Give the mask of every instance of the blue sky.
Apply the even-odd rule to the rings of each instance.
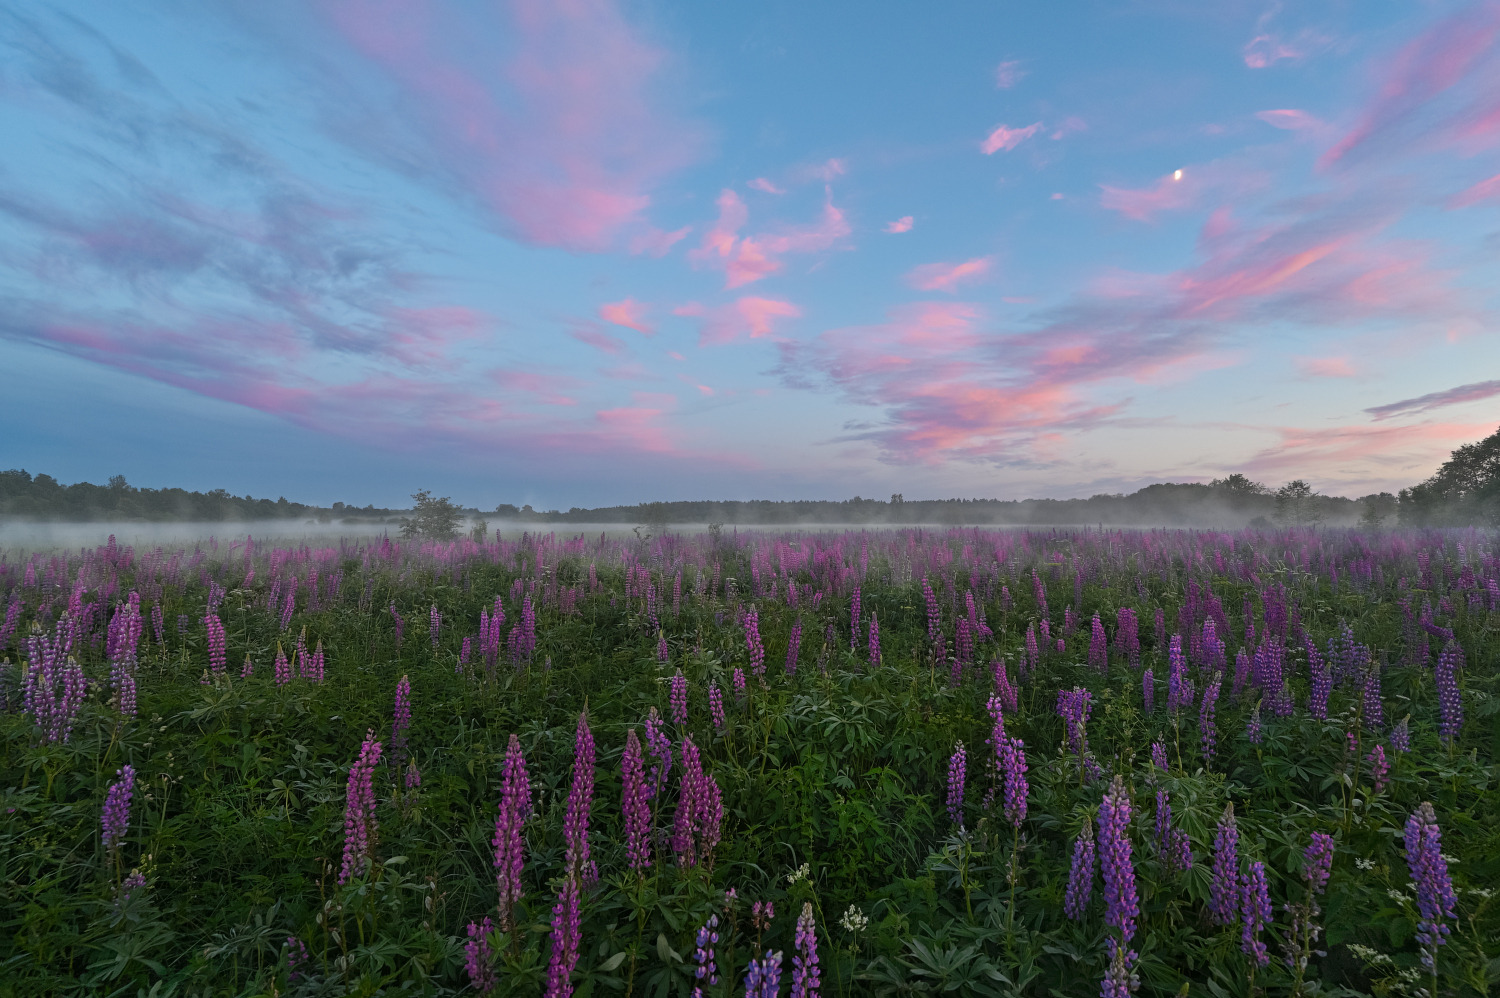
[[[1299,476],[1340,495],[1398,488],[1428,475],[1454,446],[1494,431],[1500,388],[1494,297],[1500,211],[1500,5],[1489,3],[714,4],[523,0],[512,3],[0,3],[0,332],[2,463],[77,481],[123,473],[133,482],[385,505],[422,486],[483,507],[506,501],[553,507],[678,498],[1087,495],[1242,471],[1274,485]]]

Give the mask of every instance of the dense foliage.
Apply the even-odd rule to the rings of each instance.
[[[1500,429],[1483,440],[1459,447],[1431,478],[1409,489],[1403,489],[1399,497],[1402,523],[1423,526],[1481,523],[1500,527]]]
[[[811,995],[1128,995],[1294,993],[1483,995],[1500,983],[1500,815],[1496,627],[1500,622],[1500,548],[1478,532],[1384,533],[1291,529],[1245,533],[904,531],[508,540],[277,548],[240,544],[145,552],[116,547],[0,558],[7,663],[0,671],[0,994],[358,994],[492,989],[496,994],[751,995]]]

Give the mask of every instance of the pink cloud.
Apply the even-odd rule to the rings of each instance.
[[[1041,121],[1025,127],[1012,129],[1004,125],[997,126],[981,144],[980,149],[985,155],[991,155],[999,151],[1010,151],[1037,133],[1042,127]]]
[[[1400,416],[1412,415],[1438,408],[1478,401],[1500,396],[1500,380],[1477,382],[1365,409],[1377,421]]]
[[[659,258],[669,252],[674,245],[689,234],[692,227],[687,226],[668,232],[648,226],[646,230],[631,237],[628,246],[631,255],[644,255]]]
[[[600,318],[613,324],[632,329],[647,336],[654,335],[656,329],[645,321],[646,305],[627,298],[622,301],[602,304],[598,311]]]
[[[1319,165],[1329,167],[1376,144],[1403,141],[1407,148],[1416,137],[1435,136],[1436,141],[1454,141],[1470,131],[1482,108],[1500,109],[1494,98],[1496,43],[1500,36],[1500,3],[1473,4],[1449,16],[1403,47],[1393,59],[1382,59],[1383,79],[1378,91],[1359,116],[1355,125],[1324,153]],[[1420,114],[1448,91],[1472,81],[1475,98],[1468,108],[1456,114],[1442,107],[1424,121]]]
[[[731,289],[754,282],[782,270],[781,257],[788,254],[818,252],[832,248],[852,231],[840,210],[827,199],[820,220],[810,225],[785,227],[772,232],[740,237],[738,232],[748,220],[748,210],[736,192],[726,188],[718,198],[719,218],[705,234],[699,247],[687,254],[694,264],[723,266],[726,274],[726,288]]]
[[[1400,426],[1375,426],[1361,425],[1311,429],[1295,427],[1279,427],[1274,430],[1280,438],[1276,444],[1253,455],[1242,464],[1249,473],[1281,472],[1291,475],[1315,469],[1321,476],[1345,479],[1362,473],[1375,478],[1414,477],[1417,469],[1436,467],[1454,445],[1468,441],[1493,430],[1493,423],[1466,424],[1432,423]]]
[[[904,233],[910,231],[913,227],[914,221],[913,216],[907,215],[888,223],[884,227],[884,231],[888,233],[895,234]]]
[[[627,352],[626,344],[619,338],[597,329],[586,327],[582,327],[570,331],[569,335],[576,340],[611,355],[621,355]]]
[[[398,87],[396,114],[418,142],[402,139],[403,149],[388,148],[399,129],[345,135],[410,167],[413,162],[490,210],[510,233],[529,242],[579,251],[604,251],[631,229],[644,228],[653,188],[697,156],[698,132],[665,110],[655,91],[667,55],[628,23],[613,0],[511,0],[506,23],[481,26],[489,35],[514,42],[508,57],[469,44],[478,26],[457,21],[457,10],[423,4],[328,2],[322,5],[343,37]]]
[[[1015,86],[1020,80],[1026,76],[1027,72],[1017,60],[1002,61],[996,68],[994,76],[997,89],[1009,89]]]
[[[527,393],[537,397],[539,401],[549,405],[572,406],[577,404],[576,398],[563,392],[580,387],[581,383],[576,378],[519,370],[496,370],[492,375],[497,384],[509,391]]]
[[[1069,116],[1056,128],[1050,133],[1049,138],[1054,141],[1060,140],[1071,134],[1087,130],[1087,123],[1082,119],[1075,116]]]
[[[1296,131],[1316,130],[1323,127],[1323,122],[1307,112],[1296,109],[1275,109],[1256,112],[1255,117],[1269,125],[1283,130]]]
[[[1283,59],[1297,60],[1304,57],[1306,52],[1269,34],[1262,34],[1254,37],[1242,49],[1243,62],[1247,67],[1255,69],[1268,68]]]
[[[1329,357],[1297,357],[1297,365],[1304,375],[1325,378],[1352,378],[1358,374],[1348,356],[1331,356]]]
[[[988,273],[993,263],[993,257],[985,256],[956,264],[948,263],[936,263],[921,265],[908,272],[905,278],[908,284],[919,290],[955,292],[960,283],[980,279]]]
[[[1500,198],[1500,173],[1476,184],[1450,199],[1447,204],[1448,209],[1453,209],[1465,207],[1494,198]]]
[[[785,189],[778,187],[769,180],[763,177],[759,177],[748,181],[747,186],[755,190],[770,194],[777,195],[786,194]]]
[[[676,315],[701,317],[699,346],[727,344],[746,334],[751,339],[770,336],[779,320],[799,318],[803,313],[799,307],[788,301],[746,295],[729,304],[709,310],[695,302],[673,309]]]
[[[1158,213],[1183,209],[1193,204],[1200,185],[1185,171],[1180,179],[1172,174],[1165,175],[1149,188],[1134,189],[1120,188],[1101,184],[1102,193],[1099,204],[1106,209],[1118,212],[1127,218],[1138,221],[1149,222]]]

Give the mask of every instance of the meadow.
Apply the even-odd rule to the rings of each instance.
[[[959,995],[1014,996],[1488,995],[1500,987],[1500,644],[1500,547],[1493,532],[1290,529],[1239,532],[951,529],[626,536],[552,534],[423,543],[364,537],[320,545],[214,541],[138,550],[116,544],[0,557],[0,995],[201,995],[472,994],[647,998]]]

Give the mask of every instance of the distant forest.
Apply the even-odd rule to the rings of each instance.
[[[1317,494],[1306,481],[1294,481],[1273,489],[1238,473],[1207,483],[1156,483],[1129,494],[1099,494],[1086,499],[981,499],[906,500],[900,493],[887,499],[683,501],[545,511],[502,503],[492,510],[465,509],[420,493],[424,501],[480,523],[487,517],[529,524],[620,524],[658,533],[674,525],[921,524],[1046,526],[1063,525],[1230,527],[1284,524],[1449,526],[1480,525],[1500,527],[1500,432],[1457,449],[1432,477],[1397,494],[1379,493],[1355,499]],[[0,517],[44,521],[246,521],[282,518],[348,523],[375,522],[411,523],[405,511],[338,503],[324,508],[287,501],[235,496],[222,489],[208,492],[136,488],[117,475],[104,485],[81,483],[64,486],[48,475],[12,470],[0,472]]]

